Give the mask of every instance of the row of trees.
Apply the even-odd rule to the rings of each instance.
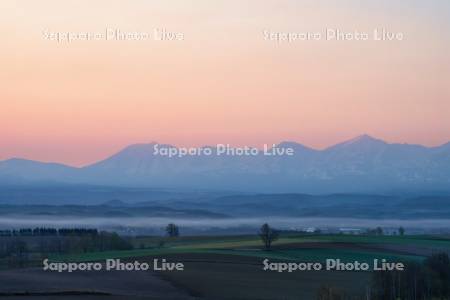
[[[365,295],[358,297],[349,295],[339,287],[327,285],[322,286],[317,292],[316,299],[321,300],[345,300],[349,299],[380,300],[400,300],[450,299],[450,261],[448,253],[441,252],[433,254],[422,262],[407,262],[405,270],[401,271],[378,271],[372,273],[372,281],[366,289]]]
[[[407,262],[405,271],[397,271],[373,272],[373,299],[393,300],[400,299],[409,299],[413,300],[420,299],[450,299],[450,259],[447,253],[442,252],[433,254],[421,263],[415,262]]]
[[[64,228],[60,229],[50,228],[23,228],[18,230],[0,230],[0,236],[13,237],[41,236],[93,236],[98,235],[98,229],[74,228]]]
[[[128,239],[120,236],[116,233],[107,232],[103,231],[99,232],[95,230],[80,230],[72,229],[70,230],[56,230],[57,234],[49,235],[50,234],[40,235],[9,235],[0,237],[0,258],[7,262],[11,266],[23,266],[27,264],[31,257],[41,256],[46,257],[51,254],[83,253],[100,251],[121,250],[126,250],[133,249],[133,246]],[[56,232],[53,230],[47,232]]]

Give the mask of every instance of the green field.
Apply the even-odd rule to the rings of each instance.
[[[282,237],[275,242],[271,251],[263,251],[260,239],[256,236],[195,237],[162,238],[158,237],[137,237],[133,239],[133,243],[137,249],[122,251],[97,252],[58,256],[50,256],[53,261],[85,261],[100,260],[108,258],[126,258],[194,253],[211,253],[241,256],[266,257],[299,261],[313,261],[337,257],[346,261],[382,258],[408,260],[420,260],[427,256],[423,253],[441,250],[446,251],[450,250],[450,239],[430,236],[365,236],[333,235],[299,235],[291,234]],[[158,243],[165,242],[162,246]]]

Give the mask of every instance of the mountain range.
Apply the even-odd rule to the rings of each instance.
[[[262,192],[341,193],[339,192],[384,193],[396,191],[419,192],[450,192],[450,143],[437,147],[427,147],[419,145],[389,143],[363,134],[351,140],[320,150],[316,150],[295,142],[282,142],[275,147],[282,149],[293,148],[294,155],[270,156],[261,154],[245,156],[215,155],[188,155],[181,157],[171,157],[154,154],[155,143],[131,145],[109,158],[84,167],[78,168],[55,163],[46,163],[16,158],[0,161],[0,185],[29,185],[80,184],[139,187],[170,188],[186,188],[235,191]],[[164,147],[177,150],[174,146],[166,145]],[[211,147],[213,154],[217,149]]]

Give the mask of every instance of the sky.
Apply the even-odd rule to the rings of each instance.
[[[290,140],[320,149],[364,133],[392,142],[437,146],[450,141],[450,4],[447,0],[424,1],[394,1],[280,0],[256,1],[217,0],[131,1],[44,0],[40,1],[2,0],[0,6],[0,160],[16,157],[82,166],[104,158],[131,144],[155,141],[181,146],[195,146],[221,144],[256,146]],[[321,33],[320,40],[276,41],[265,34],[294,34]],[[368,33],[368,40],[326,40],[326,30],[351,34]],[[83,34],[99,35],[98,39],[55,40],[52,36],[69,32],[73,36]],[[391,40],[373,40],[374,29],[383,30],[402,38]],[[115,30],[147,37],[139,40],[119,40],[112,34]],[[154,30],[169,32],[177,40],[155,38]],[[107,32],[111,33],[108,39],[101,38]]]

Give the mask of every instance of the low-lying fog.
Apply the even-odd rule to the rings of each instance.
[[[385,228],[397,228],[401,226],[407,229],[442,232],[443,231],[450,232],[450,219],[395,220],[393,219],[367,219],[345,218],[288,218],[284,217],[244,218],[214,219],[199,218],[193,219],[165,218],[147,218],[137,217],[129,218],[125,217],[121,218],[94,218],[58,217],[44,217],[16,216],[12,217],[0,217],[0,229],[14,229],[28,227],[53,227],[57,228],[78,227],[91,227],[106,230],[114,230],[127,231],[124,229],[135,230],[142,232],[156,232],[160,231],[169,223],[176,223],[180,228],[192,233],[199,232],[221,232],[246,233],[253,232],[264,223],[268,223],[273,227],[279,229],[300,230],[304,230],[308,228],[318,228],[323,230],[332,229],[359,229],[374,228],[379,226]]]

